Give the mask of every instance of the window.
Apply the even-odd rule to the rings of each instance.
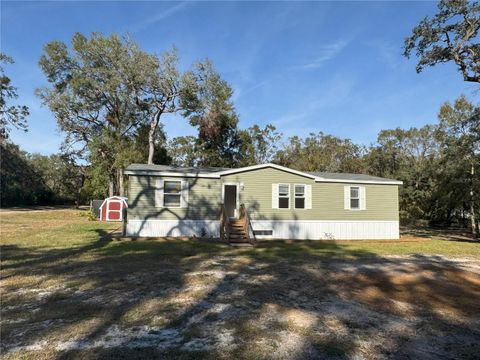
[[[164,184],[164,207],[180,207],[181,205],[181,188],[182,184],[181,181],[165,181]]]
[[[298,209],[305,209],[305,185],[296,185],[294,186],[295,202],[295,208]]]
[[[358,187],[350,187],[350,208],[353,209],[360,209],[360,188]]]
[[[290,185],[288,184],[279,184],[278,187],[278,208],[289,208],[289,193]]]

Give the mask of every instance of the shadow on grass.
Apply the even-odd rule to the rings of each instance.
[[[450,241],[457,242],[466,242],[470,243],[475,242],[480,242],[480,238],[473,238],[471,232],[467,231],[467,229],[450,229],[438,228],[416,227],[402,227],[401,232],[402,236],[410,236],[428,239],[436,238],[440,240]]]
[[[478,354],[480,332],[462,322],[457,322],[444,315],[443,311],[466,319],[478,317],[479,281],[473,275],[458,268],[456,264],[444,259],[421,256],[412,257],[407,265],[402,259],[383,258],[366,250],[353,250],[344,245],[333,242],[281,242],[263,243],[254,248],[232,248],[224,244],[195,241],[168,241],[111,242],[104,230],[98,230],[98,239],[87,245],[71,249],[2,248],[2,261],[8,261],[2,269],[2,277],[7,280],[35,275],[54,283],[55,291],[43,297],[29,298],[7,297],[7,309],[1,310],[5,319],[23,318],[28,314],[26,321],[8,323],[2,326],[2,348],[8,351],[14,344],[29,345],[45,339],[55,343],[75,339],[75,344],[51,355],[60,359],[75,358],[203,358],[259,358],[329,358],[352,356],[361,346],[359,337],[376,338],[397,321],[413,316],[425,318],[426,327],[392,337],[388,342],[375,350],[379,356],[421,357],[431,344],[442,354],[453,357]],[[308,313],[311,318],[305,327],[299,328],[289,322],[289,313]],[[301,336],[303,340],[283,353],[279,350],[290,332]],[[131,329],[132,337],[105,339],[113,328]],[[8,293],[22,289],[13,281],[3,288]],[[335,317],[339,331],[333,331],[326,325],[331,317]],[[455,343],[460,337],[470,348]],[[439,333],[448,333],[449,337],[435,337]],[[92,347],[99,340],[109,343]],[[412,304],[407,309],[397,304]],[[195,342],[206,345],[194,347]]]

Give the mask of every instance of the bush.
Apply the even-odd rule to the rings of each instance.
[[[97,219],[96,215],[94,214],[92,210],[87,210],[89,211],[84,211],[79,213],[80,216],[85,217],[90,221],[96,221]]]

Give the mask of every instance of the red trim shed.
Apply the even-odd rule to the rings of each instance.
[[[100,207],[100,221],[123,221],[123,209],[126,209],[128,207],[127,202],[127,198],[122,197],[118,196],[114,196],[105,199]]]

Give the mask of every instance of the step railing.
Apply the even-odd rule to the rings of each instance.
[[[226,211],[225,205],[222,202],[221,206],[220,223],[220,236],[221,240],[227,242],[229,241],[230,233],[230,221]]]
[[[252,240],[250,236],[251,223],[246,206],[242,203],[240,206],[240,220],[242,220],[242,223],[243,229],[249,243],[255,243],[256,241],[255,235],[252,230],[253,238]]]

